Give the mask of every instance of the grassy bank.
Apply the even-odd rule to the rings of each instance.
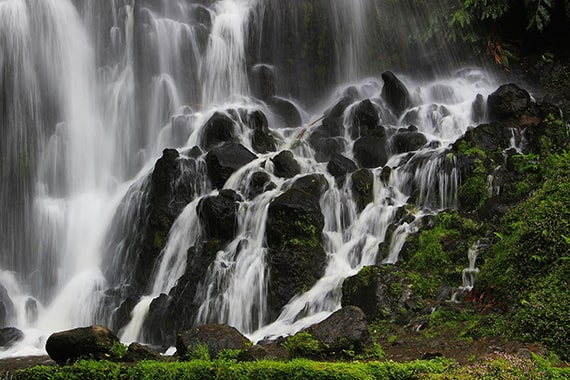
[[[54,379],[150,379],[154,380],[169,379],[267,379],[275,380],[284,379],[403,379],[525,379],[570,379],[570,369],[553,367],[551,363],[538,357],[529,358],[498,353],[469,365],[459,366],[454,360],[444,359],[399,363],[388,361],[352,362],[321,362],[299,359],[284,362],[272,361],[238,362],[231,360],[196,360],[185,362],[160,362],[148,361],[135,364],[116,363],[104,361],[84,360],[68,366],[37,366],[5,375],[5,378],[25,380]]]

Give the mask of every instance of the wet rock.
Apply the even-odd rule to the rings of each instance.
[[[388,160],[388,156],[386,146],[386,139],[381,137],[373,136],[365,136],[360,138],[354,143],[353,150],[354,156],[361,167],[368,168],[374,168],[385,165]]]
[[[406,86],[391,72],[387,71],[382,74],[382,78],[384,81],[384,86],[381,95],[382,98],[392,110],[398,118],[406,109],[412,106],[411,96]]]
[[[301,173],[301,168],[299,164],[295,159],[293,153],[289,151],[283,151],[271,159],[273,163],[274,167],[274,174],[279,177],[286,178],[291,178]]]
[[[297,107],[290,101],[286,99],[276,96],[272,96],[266,100],[266,102],[276,116],[280,123],[280,126],[284,128],[296,128],[302,125],[302,118],[300,113]]]
[[[208,176],[215,188],[222,188],[227,179],[237,170],[257,158],[257,156],[242,145],[235,143],[227,143],[219,147],[212,149],[206,156],[206,162],[208,170]]]
[[[83,327],[55,333],[50,336],[46,343],[46,350],[49,356],[60,365],[75,361],[82,358],[92,358],[96,360],[120,359],[115,357],[112,351],[112,347],[116,344],[120,344],[119,340],[107,327],[94,325],[96,326]]]
[[[321,197],[328,187],[328,182],[323,174],[312,173],[301,177],[295,180],[295,182],[291,185],[290,189],[296,189],[301,190],[314,196],[317,198]]]
[[[353,108],[353,117],[351,133],[352,138],[354,139],[360,136],[380,135],[382,136],[384,131],[382,127],[379,127],[379,112],[375,105],[368,99],[362,101]]]
[[[397,133],[392,136],[391,143],[392,151],[397,154],[419,150],[427,143],[427,139],[422,133],[418,132],[410,131],[401,133]]]
[[[266,100],[276,95],[275,73],[273,66],[268,65],[264,64],[257,64],[250,69],[249,76],[252,92],[254,96],[262,100]]]
[[[356,100],[354,96],[346,95],[337,101],[337,103],[325,111],[324,114],[325,119],[340,119],[344,116],[344,111]]]
[[[253,129],[253,133],[251,139],[252,148],[259,153],[265,153],[276,150],[277,143],[275,138],[268,126],[268,121],[264,113],[258,109],[245,115],[244,114],[243,119],[245,123],[249,128]]]
[[[484,98],[481,94],[477,94],[476,99],[473,101],[471,109],[471,118],[475,123],[479,123],[483,121],[485,114],[485,102]]]
[[[372,172],[368,169],[360,169],[351,174],[351,179],[352,183],[351,190],[357,206],[358,211],[360,212],[370,203],[374,201],[374,195],[373,191],[374,181],[374,176]]]
[[[0,348],[6,349],[12,346],[16,343],[20,341],[25,337],[22,331],[14,327],[6,327],[4,328],[0,328]]]
[[[344,350],[353,350],[357,354],[373,347],[372,339],[368,330],[368,322],[365,314],[360,308],[353,306],[347,306],[337,311],[323,321],[310,327],[306,331],[308,332],[319,341],[328,353],[340,353]]]
[[[236,136],[236,128],[234,120],[225,114],[216,112],[209,119],[202,128],[201,142],[200,145],[207,151],[214,147],[230,141],[234,141]]]
[[[531,101],[529,93],[525,90],[512,83],[510,83],[499,87],[496,91],[489,95],[487,102],[489,117],[493,120],[504,120],[510,117],[516,116],[530,107]]]
[[[221,190],[218,195],[205,197],[200,200],[197,207],[197,214],[204,231],[206,239],[218,239],[225,242],[233,240],[237,226],[237,213],[241,197],[233,190]]]
[[[336,154],[341,154],[345,151],[347,144],[343,137],[333,137],[323,136],[320,131],[317,130],[313,132],[309,138],[309,142],[312,148],[315,152],[315,159],[319,162],[327,162],[331,160]]]
[[[251,175],[248,189],[248,193],[247,195],[249,199],[253,199],[260,194],[275,187],[275,184],[271,180],[270,175],[265,172],[258,171]]]
[[[125,298],[115,312],[114,311],[113,318],[112,326],[116,331],[120,331],[123,328],[130,322],[131,318],[131,313],[134,308],[140,300],[139,296],[130,295]]]
[[[369,320],[381,319],[406,324],[411,318],[410,314],[407,319],[402,319],[402,309],[408,314],[421,310],[423,303],[420,298],[413,294],[410,281],[407,277],[405,271],[390,265],[384,265],[380,266],[369,266],[365,267],[356,275],[345,279],[342,286],[342,306],[352,305],[360,307]]]
[[[327,165],[327,169],[337,180],[342,177],[344,177],[349,174],[357,170],[356,164],[351,160],[337,153],[333,158]]]
[[[188,331],[178,332],[176,340],[176,348],[179,356],[184,357],[190,351],[201,345],[207,345],[210,358],[215,358],[220,352],[226,349],[244,349],[252,343],[235,328],[225,324],[211,324],[207,325],[198,326]]]
[[[26,301],[25,305],[25,309],[26,319],[29,324],[35,323],[38,317],[38,305],[36,299],[29,297]]]
[[[322,230],[324,226],[324,219],[320,208],[319,199],[313,195],[299,189],[289,189],[281,195],[273,200],[269,207],[266,226],[266,237],[269,250],[267,254],[268,265],[270,273],[268,305],[272,318],[276,317],[281,309],[296,293],[313,285],[323,273],[326,256],[322,246]]]
[[[164,357],[158,352],[154,350],[149,347],[136,342],[132,342],[128,347],[126,356],[124,361],[136,362],[148,360],[157,361],[165,361]]]

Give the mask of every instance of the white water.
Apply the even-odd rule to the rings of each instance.
[[[32,231],[24,253],[14,248],[25,235],[16,228],[7,231],[0,263],[0,281],[14,306],[5,324],[23,329],[26,339],[9,349],[0,352],[1,357],[43,353],[44,342],[52,331],[97,323],[109,323],[112,310],[105,310],[106,291],[115,286],[104,273],[109,264],[107,239],[116,213],[130,186],[144,178],[165,147],[190,148],[200,141],[200,128],[214,111],[235,108],[265,111],[271,123],[277,117],[261,102],[249,97],[248,54],[250,24],[261,4],[253,0],[219,0],[209,8],[212,26],[201,49],[199,29],[190,16],[197,8],[178,0],[156,2],[151,9],[138,9],[133,1],[114,2],[110,20],[99,17],[97,0],[85,0],[82,16],[69,0],[0,0],[0,69],[8,71],[10,80],[1,79],[0,95],[8,100],[1,119],[6,145],[0,153],[7,165],[17,167],[29,155],[33,172],[30,181],[2,186],[2,226],[21,219]],[[377,252],[398,209],[407,204],[411,189],[417,189],[415,221],[396,226],[385,263],[396,263],[401,246],[422,215],[455,206],[455,192],[460,181],[454,160],[444,149],[471,125],[471,103],[479,92],[486,97],[495,87],[481,71],[471,69],[428,84],[402,76],[416,103],[418,130],[442,147],[424,149],[407,158],[407,154],[391,156],[387,165],[394,169],[387,184],[379,180],[382,168],[374,169],[374,201],[358,212],[348,182],[339,189],[323,163],[316,162],[307,140],[310,133],[284,129],[272,132],[278,137],[278,151],[289,148],[301,164],[302,174],[323,172],[330,187],[319,200],[325,219],[323,241],[328,260],[323,277],[311,288],[293,298],[275,321],[268,321],[264,230],[269,202],[284,191],[292,181],[274,177],[269,159],[276,153],[265,154],[235,173],[224,186],[244,194],[252,171],[264,170],[278,186],[252,200],[239,203],[237,236],[217,257],[197,295],[201,303],[195,323],[222,322],[235,326],[253,339],[292,333],[324,318],[340,306],[340,286],[344,278],[378,261]],[[195,179],[195,199],[185,207],[171,229],[149,288],[133,311],[131,322],[120,331],[124,343],[140,339],[152,299],[170,291],[185,271],[187,249],[199,242],[201,231],[195,209],[200,198],[212,190],[202,177]],[[353,83],[360,96],[381,105],[379,80],[361,78],[371,70],[363,59],[370,37],[366,34],[370,5],[366,0],[336,1],[330,4],[340,64],[335,67],[335,83]],[[303,120],[317,120],[330,103],[302,113]],[[28,211],[9,207],[13,192],[21,194]],[[240,141],[251,149],[250,137],[241,123],[237,130]],[[443,85],[452,89],[452,95],[441,96],[433,89]],[[352,142],[346,132],[348,158],[352,158]],[[408,127],[403,118],[388,128]],[[349,127],[350,106],[345,115],[345,129]],[[285,99],[301,94],[284,94]]]

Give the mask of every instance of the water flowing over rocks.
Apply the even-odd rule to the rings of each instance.
[[[499,85],[503,78],[481,68],[456,69],[455,53],[442,46],[403,47],[399,37],[413,34],[424,16],[410,11],[404,3],[360,0],[262,1],[213,0],[209,1],[165,0],[115,1],[84,0],[0,1],[0,40],[5,43],[0,69],[4,74],[0,88],[1,158],[0,214],[0,325],[6,348],[0,355],[10,355],[33,340],[33,348],[43,353],[42,340],[33,337],[88,324],[94,326],[51,335],[46,348],[58,363],[88,355],[104,359],[117,338],[98,324],[110,326],[125,343],[140,341],[163,348],[175,342],[177,332],[186,331],[178,353],[183,356],[192,343],[207,343],[213,357],[223,348],[243,348],[247,342],[237,331],[260,341],[307,330],[331,351],[371,348],[364,317],[390,319],[403,326],[423,315],[431,294],[419,299],[410,281],[420,270],[412,266],[438,257],[418,258],[421,234],[438,231],[437,215],[456,209],[473,223],[496,222],[522,198],[525,175],[540,180],[533,156],[563,150],[568,137],[561,125],[559,110],[514,84]],[[450,271],[436,276],[447,287],[459,282],[466,249],[455,235],[432,243],[452,259],[431,269]],[[249,350],[248,357],[282,357],[276,342]],[[157,355],[135,344],[128,352],[134,360]],[[393,23],[405,14],[406,22]]]

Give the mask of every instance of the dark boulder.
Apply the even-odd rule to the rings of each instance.
[[[391,147],[393,152],[397,154],[414,151],[421,149],[427,142],[427,138],[423,134],[419,132],[410,132],[409,131],[397,133],[392,136],[391,143]]]
[[[338,100],[333,106],[324,111],[324,115],[325,119],[341,119],[343,116],[345,111],[351,104],[355,102],[355,96],[344,96]]]
[[[276,317],[281,309],[296,293],[313,285],[323,274],[326,257],[322,244],[322,230],[324,226],[324,219],[320,208],[319,199],[313,195],[299,189],[290,189],[273,200],[269,207],[266,228],[266,237],[269,250],[267,255],[270,274],[269,286],[269,307],[272,319]]]
[[[398,118],[406,109],[412,106],[411,96],[406,86],[391,72],[387,71],[382,74],[382,78],[384,81],[384,85],[382,90],[381,97],[392,110]]]
[[[275,73],[273,66],[268,65],[264,64],[257,64],[252,67],[249,71],[249,78],[253,95],[259,99],[264,100],[276,95]]]
[[[365,314],[360,308],[353,306],[347,306],[337,311],[323,321],[308,328],[306,331],[319,341],[327,353],[340,353],[346,350],[352,350],[357,354],[361,353],[373,347],[373,342],[370,334],[368,330],[368,322]]]
[[[120,330],[126,326],[130,322],[131,318],[131,313],[140,300],[140,296],[130,295],[124,298],[118,308],[114,311],[113,315],[112,324],[112,328],[113,328],[120,333]]]
[[[274,174],[279,177],[284,178],[291,178],[301,173],[301,168],[299,164],[295,159],[293,153],[289,151],[283,151],[271,159],[274,166]]]
[[[275,184],[271,180],[270,175],[265,172],[259,171],[253,173],[250,178],[247,196],[250,199],[252,199],[266,191],[275,188]]]
[[[280,126],[284,128],[296,128],[302,125],[302,119],[301,114],[298,108],[290,101],[286,99],[276,96],[272,96],[266,100],[266,102],[278,120]]]
[[[379,126],[379,112],[375,105],[368,99],[362,101],[354,107],[352,117],[353,118],[352,123],[351,135],[353,139],[357,138],[361,136],[378,135],[378,134],[383,135],[384,129]]]
[[[346,175],[351,173],[357,170],[357,165],[351,160],[344,156],[337,154],[332,159],[327,165],[327,169],[330,174],[334,176],[338,182],[341,178],[345,179]]]
[[[216,111],[204,125],[202,128],[202,132],[200,145],[207,151],[216,146],[223,144],[223,143],[235,140],[236,135],[235,128],[236,128],[235,123],[230,117],[223,113],[217,112]]]
[[[421,299],[413,294],[410,281],[405,271],[390,265],[365,267],[356,275],[345,279],[342,286],[342,306],[354,305],[362,309],[368,320],[380,319],[405,324],[412,318],[412,314],[419,311],[424,307]]]
[[[314,174],[309,174],[296,179],[290,188],[304,191],[316,197],[316,198],[320,198],[325,191],[328,187],[328,182],[323,174],[312,173]]]
[[[6,327],[4,328],[0,328],[0,347],[5,349],[10,347],[24,338],[24,335],[22,331],[14,327]]]
[[[386,145],[386,139],[381,137],[371,136],[365,136],[360,138],[354,143],[353,152],[355,158],[361,167],[368,168],[374,168],[385,165],[388,160],[388,155]]]
[[[252,343],[235,328],[225,324],[211,324],[207,325],[198,326],[188,331],[182,331],[177,334],[176,343],[177,354],[181,357],[185,357],[189,352],[201,345],[207,345],[210,357],[213,359],[222,351],[226,349],[244,349]]]
[[[334,155],[343,153],[345,150],[347,145],[346,140],[342,137],[333,137],[323,136],[319,130],[322,127],[318,127],[309,137],[309,143],[315,152],[315,157],[316,161],[321,162],[327,162],[331,160]]]
[[[352,193],[356,203],[357,208],[359,212],[363,210],[368,204],[374,201],[374,195],[373,191],[374,183],[374,176],[372,172],[368,169],[360,169],[351,174],[351,179],[352,185],[351,187]]]
[[[121,343],[119,340],[107,327],[94,325],[55,333],[50,336],[46,343],[46,350],[49,356],[60,365],[75,361],[82,358],[92,358],[96,360],[109,360],[118,359],[113,352],[113,346]]]
[[[215,188],[222,188],[227,179],[237,170],[257,158],[257,156],[242,145],[235,143],[227,143],[219,147],[212,149],[206,156],[206,162],[208,170],[208,176]]]
[[[225,242],[233,240],[237,226],[237,214],[239,203],[242,199],[234,190],[229,190],[225,189],[220,191],[218,195],[205,197],[200,200],[197,207],[197,214],[200,220],[204,233],[205,239],[218,239]]]
[[[276,150],[277,143],[275,138],[268,126],[268,121],[264,113],[258,109],[254,111],[248,112],[242,115],[242,119],[249,128],[253,130],[251,137],[252,148],[259,153],[265,153]]]
[[[525,90],[512,83],[510,83],[499,87],[496,91],[489,95],[487,102],[489,117],[493,120],[504,120],[510,117],[520,116],[520,113],[528,109],[531,104],[531,99],[529,93]]]

